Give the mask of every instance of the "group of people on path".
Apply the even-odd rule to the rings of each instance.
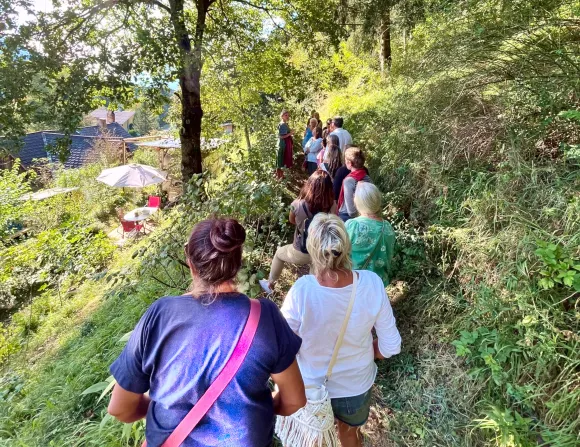
[[[382,196],[380,190],[373,184],[365,164],[365,155],[361,149],[352,145],[352,138],[349,132],[343,128],[343,117],[336,117],[327,121],[327,126],[322,130],[318,113],[313,111],[304,135],[303,146],[307,156],[316,155],[317,161],[312,163],[307,157],[309,176],[296,200],[291,203],[289,221],[296,226],[293,243],[278,248],[273,259],[268,280],[261,280],[262,287],[267,293],[272,290],[280,276],[286,263],[298,265],[311,265],[311,256],[305,249],[304,235],[308,233],[307,225],[318,212],[336,214],[346,225],[346,230],[351,242],[353,267],[372,271],[379,275],[386,287],[389,283],[389,274],[394,253],[395,233],[390,223],[382,217]],[[289,118],[288,111],[283,111],[280,116],[286,125]],[[323,144],[315,137],[320,133],[327,135]],[[312,147],[321,149],[314,152]]]
[[[289,221],[296,226],[293,243],[278,249],[274,257],[269,278],[262,286],[269,290],[274,286],[286,262],[310,266],[310,274],[300,277],[289,290],[280,309],[269,299],[251,300],[237,290],[236,277],[242,265],[242,253],[246,235],[244,228],[234,219],[209,219],[196,224],[184,248],[193,286],[185,295],[165,297],[154,302],[141,318],[124,349],[110,369],[116,381],[108,411],[124,423],[146,418],[146,438],[148,447],[161,446],[176,433],[209,393],[239,356],[238,349],[252,322],[255,333],[230,381],[209,405],[193,430],[187,430],[182,445],[188,447],[219,445],[234,447],[267,447],[273,444],[275,415],[290,416],[306,405],[306,389],[326,383],[341,445],[345,447],[362,447],[361,429],[369,417],[372,387],[377,373],[376,361],[400,353],[401,340],[386,292],[394,246],[394,230],[382,216],[381,192],[371,182],[364,164],[364,153],[343,134],[330,130],[324,147],[325,155],[315,168],[290,208]],[[331,377],[325,376],[340,333],[344,334]],[[292,130],[285,128],[280,130],[281,145],[292,147]],[[317,140],[318,131],[312,128],[309,141]],[[337,125],[330,123],[335,130],[342,128],[342,122],[335,118]],[[257,322],[254,311],[257,303],[260,310]],[[344,332],[342,325],[350,312]],[[274,391],[269,385],[270,379],[275,385]]]
[[[328,153],[330,148],[337,148],[342,152],[352,144],[352,138],[349,132],[343,128],[343,117],[328,119],[324,128],[318,112],[312,111],[303,135],[301,146],[305,154],[304,167],[309,175],[321,167],[337,160],[337,152]],[[296,132],[289,127],[290,113],[284,109],[280,115],[281,122],[278,126],[278,135],[279,141],[277,155],[276,172],[277,178],[283,178],[283,168],[289,168],[293,167],[294,136]]]

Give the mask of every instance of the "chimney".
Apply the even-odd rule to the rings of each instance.
[[[101,128],[106,128],[107,123],[105,119],[97,119],[98,125]]]
[[[114,111],[109,110],[108,112],[107,110],[107,117],[106,122],[107,124],[114,123],[115,121],[115,115]]]

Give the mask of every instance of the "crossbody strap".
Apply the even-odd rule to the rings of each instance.
[[[358,275],[356,271],[353,271],[353,280],[351,296],[344,320],[338,337],[335,346],[333,354],[328,368],[326,373],[325,380],[325,385],[332,373],[332,371],[336,363],[339,350],[342,344],[346,330],[354,304],[355,300],[358,280]]]
[[[234,377],[244,360],[250,348],[256,332],[260,318],[261,310],[261,303],[257,300],[250,300],[250,311],[249,316],[238,342],[226,364],[216,379],[168,438],[162,445],[162,447],[179,447],[193,430]],[[146,442],[141,446],[146,447]]]
[[[377,248],[381,245],[384,238],[384,236],[385,220],[383,218],[383,223],[381,231],[381,234],[377,243],[370,254],[365,261],[365,262],[361,268],[362,270],[366,270],[377,250]]]
[[[307,218],[311,218],[312,217],[312,213],[311,215],[310,211],[307,206],[306,201],[303,201],[302,204],[303,209]]]

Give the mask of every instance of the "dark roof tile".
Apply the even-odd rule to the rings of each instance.
[[[23,139],[23,145],[18,155],[20,159],[23,166],[28,166],[32,163],[33,159],[40,159],[47,158],[48,155],[46,151],[45,146],[43,139],[43,132],[35,132],[26,135]]]
[[[88,163],[98,161],[99,156],[97,143],[104,140],[117,141],[121,144],[120,140],[131,135],[116,123],[108,124],[108,132],[104,133],[99,132],[98,126],[85,127],[79,130],[79,133],[70,135],[70,154],[64,164],[64,168],[78,168]],[[47,151],[51,146],[55,146],[60,138],[66,138],[64,134],[57,132],[45,131],[28,134],[23,139],[23,146],[17,158],[20,158],[23,166],[27,167],[32,164],[33,159],[48,159],[51,161],[58,161]],[[127,147],[131,152],[136,146],[132,144],[127,144]],[[98,150],[93,150],[96,146]]]
[[[98,136],[126,138],[130,138],[131,136],[128,131],[123,128],[122,126],[115,122],[116,123],[107,124],[107,128],[106,132],[99,126],[91,126],[85,127],[78,129],[76,133],[80,135],[87,136]]]

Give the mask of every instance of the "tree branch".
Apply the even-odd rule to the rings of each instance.
[[[246,0],[233,0],[234,3],[239,3],[251,7],[255,9],[261,10],[268,13],[271,11],[282,11],[285,9],[281,8],[270,8],[260,5],[258,5]]]
[[[170,14],[171,14],[171,8],[157,0],[148,0],[149,3],[157,6],[162,9],[163,9]]]

